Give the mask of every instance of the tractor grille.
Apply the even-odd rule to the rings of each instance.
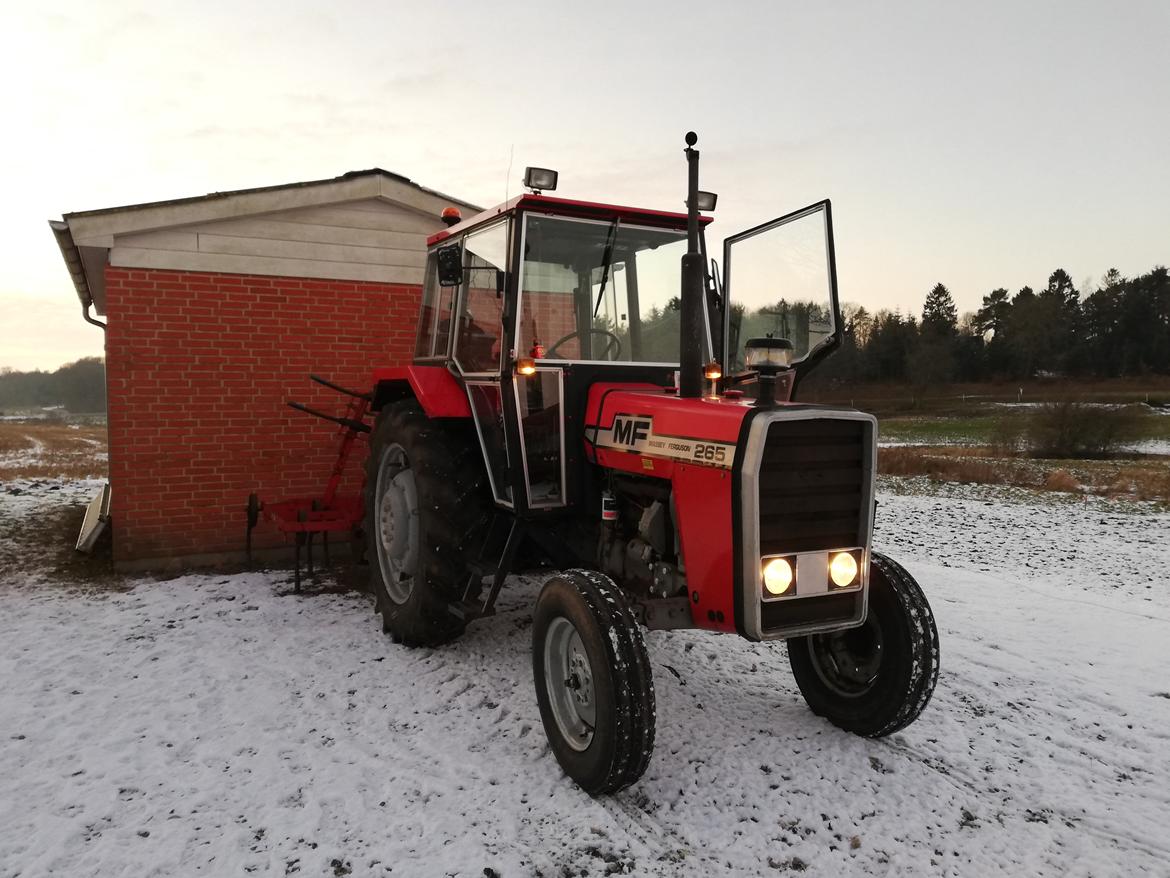
[[[819,419],[777,420],[769,425],[759,472],[759,555],[783,554],[836,549],[864,544],[867,535],[862,533],[864,504],[871,501],[869,494],[870,471],[867,460],[873,441],[868,435],[870,424],[861,420],[823,418]]]

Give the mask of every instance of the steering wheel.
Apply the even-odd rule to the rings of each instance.
[[[556,358],[556,352],[560,345],[574,338],[578,338],[585,332],[591,335],[598,335],[605,336],[608,340],[604,349],[594,358],[601,359],[619,359],[621,352],[621,340],[614,333],[598,328],[591,328],[585,331],[577,330],[563,336],[548,349],[546,354],[547,358]],[[614,350],[614,356],[609,358],[610,350]]]

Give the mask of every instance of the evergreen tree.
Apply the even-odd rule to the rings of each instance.
[[[1049,296],[1060,303],[1064,309],[1070,313],[1075,312],[1079,307],[1080,295],[1067,272],[1059,268],[1050,275],[1047,288],[1040,295]]]
[[[939,337],[954,337],[957,333],[957,310],[950,292],[942,283],[938,283],[928,294],[924,304],[922,322],[922,330],[924,334]]]
[[[983,298],[981,307],[976,313],[972,324],[979,334],[984,335],[990,332],[994,335],[999,335],[1005,326],[1011,307],[1008,290],[1004,288],[997,288]]]

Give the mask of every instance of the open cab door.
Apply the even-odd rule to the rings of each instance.
[[[825,200],[728,237],[724,242],[724,330],[725,374],[734,376],[748,371],[744,347],[750,339],[770,338],[778,340],[777,346],[786,350],[790,369],[785,380],[789,399],[796,381],[839,344],[842,321],[838,294],[830,201]]]

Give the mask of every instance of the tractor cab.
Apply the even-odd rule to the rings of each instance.
[[[527,194],[431,236],[415,356],[416,365],[445,365],[464,385],[487,465],[493,496],[499,506],[536,514],[564,508],[580,497],[580,441],[566,443],[566,436],[582,435],[581,417],[588,388],[596,382],[629,382],[662,387],[675,386],[680,360],[680,305],[679,264],[688,247],[687,214],[635,209]],[[713,295],[702,331],[703,361],[713,360],[712,324],[719,335],[719,315]]]

